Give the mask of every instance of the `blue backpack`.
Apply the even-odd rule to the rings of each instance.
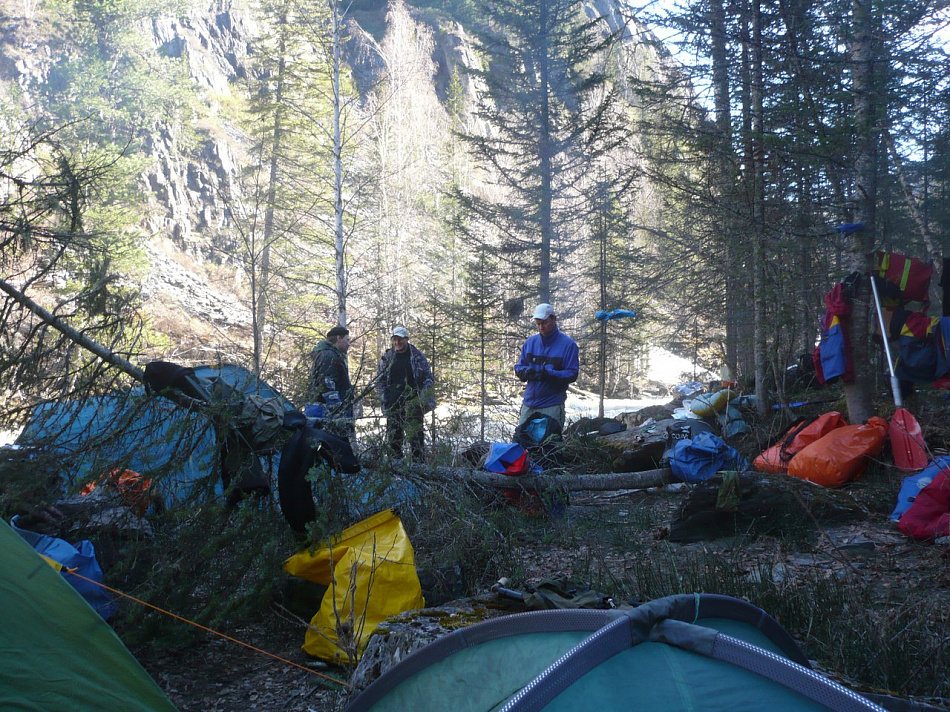
[[[695,437],[676,441],[669,457],[669,463],[674,477],[688,483],[698,483],[708,479],[720,471],[727,470],[743,471],[750,467],[743,456],[717,436],[710,432],[699,432]]]
[[[910,475],[904,478],[897,498],[896,506],[890,516],[891,520],[898,521],[901,517],[911,506],[920,492],[935,479],[939,472],[950,468],[950,456],[943,456],[935,459],[924,469],[918,473]]]
[[[61,574],[74,589],[106,620],[112,617],[116,611],[117,605],[110,594],[97,584],[103,584],[103,573],[95,555],[94,545],[88,540],[83,540],[74,545],[62,539],[23,529],[18,526],[19,516],[14,516],[10,523],[11,527],[31,546],[40,554],[60,564],[63,568]],[[66,569],[74,571],[84,578],[70,575]]]

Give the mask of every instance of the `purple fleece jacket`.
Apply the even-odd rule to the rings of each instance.
[[[568,385],[578,379],[579,367],[578,347],[575,341],[556,328],[546,339],[539,334],[535,334],[528,338],[522,348],[520,358],[514,369],[519,379],[527,382],[524,394],[524,404],[531,408],[544,408],[565,403]]]

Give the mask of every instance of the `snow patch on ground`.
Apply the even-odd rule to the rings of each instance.
[[[686,381],[693,380],[704,382],[715,378],[714,374],[697,366],[687,359],[676,355],[660,347],[650,346],[649,351],[649,366],[646,374],[647,380],[656,381],[672,387]]]
[[[568,395],[566,406],[566,416],[568,421],[575,421],[582,417],[597,417],[599,408],[599,395],[592,393],[571,390]],[[604,399],[604,417],[615,417],[624,412],[634,412],[646,407],[654,405],[664,404],[670,401],[670,397],[666,395],[661,397],[648,397],[633,399]],[[517,407],[520,409],[520,402]]]
[[[649,350],[649,366],[645,374],[647,380],[662,384],[668,388],[690,380],[705,382],[715,378],[712,373],[696,366],[690,361],[659,347],[651,346]],[[597,417],[599,408],[599,395],[573,388],[569,391],[566,406],[568,420],[572,421],[582,417]],[[604,417],[614,417],[625,412],[633,412],[649,406],[668,403],[672,398],[667,394],[657,396],[626,399],[608,398],[604,400]]]

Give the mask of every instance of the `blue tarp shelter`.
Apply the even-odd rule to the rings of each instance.
[[[207,413],[199,407],[188,409],[166,398],[147,393],[144,387],[136,387],[125,393],[117,393],[70,401],[51,401],[39,404],[15,444],[31,458],[43,461],[43,467],[55,469],[61,480],[64,493],[74,490],[76,486],[107,474],[116,468],[132,470],[152,479],[154,491],[168,504],[200,492],[201,488],[221,492],[221,484],[213,479],[219,456],[219,435]],[[245,395],[256,393],[266,398],[278,398],[286,411],[293,408],[276,390],[240,366],[228,364],[219,367],[199,366],[194,369],[194,377],[210,392],[218,381]]]

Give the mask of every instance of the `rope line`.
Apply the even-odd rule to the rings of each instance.
[[[143,606],[222,638],[284,663],[302,670],[333,683],[346,687],[347,683],[309,668],[305,666],[274,654],[202,625],[128,594],[77,573],[77,569],[70,569],[63,566],[64,571],[82,580],[95,585],[118,596],[128,599]]]

